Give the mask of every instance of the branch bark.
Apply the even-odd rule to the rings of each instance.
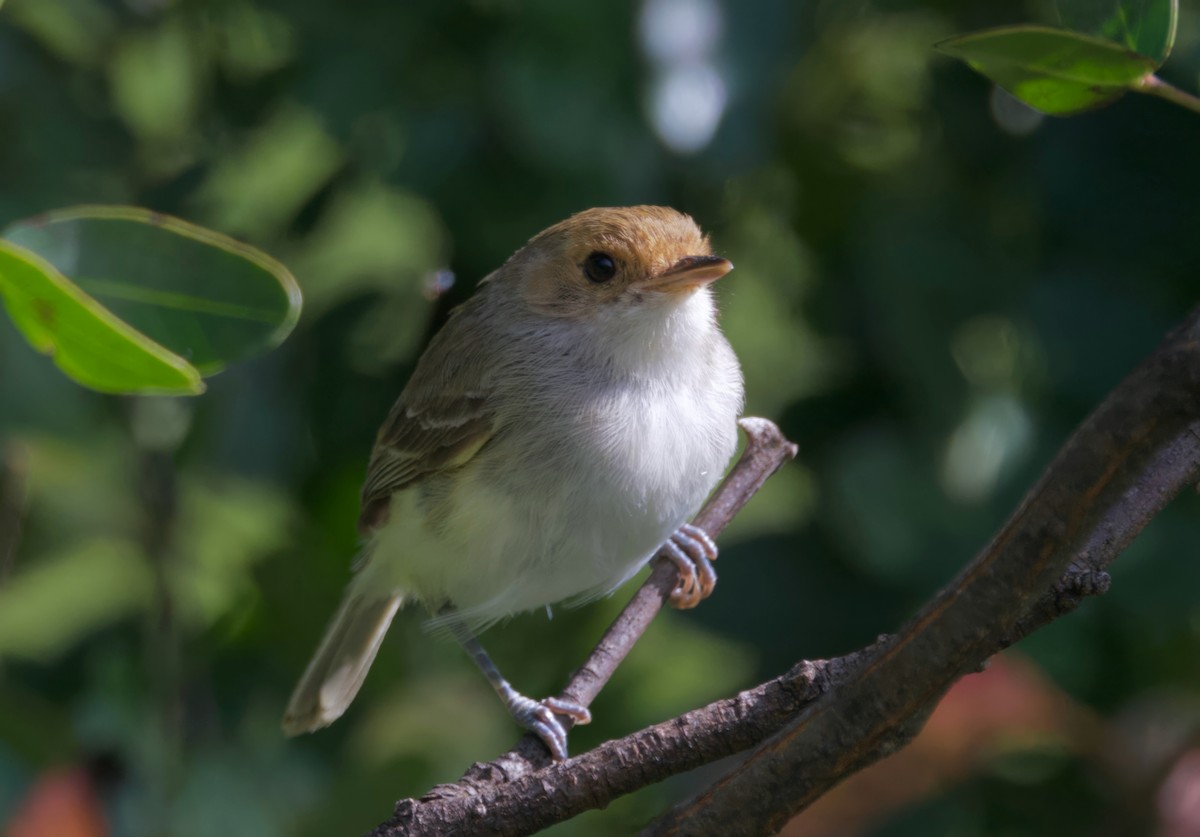
[[[555,765],[521,756],[528,744],[488,765],[476,765],[460,782],[436,788],[420,800],[401,800],[393,817],[373,834],[527,834],[607,803],[626,793],[725,756],[755,748],[747,759],[714,785],[650,825],[646,834],[755,834],[775,831],[837,782],[909,742],[945,690],[962,675],[978,670],[990,655],[1075,608],[1086,597],[1106,590],[1110,581],[1104,569],[1181,489],[1200,480],[1200,308],[1118,387],[1072,436],[1011,518],[980,554],[901,631],[855,653],[831,660],[799,663],[787,675]],[[656,569],[648,585],[660,577],[657,609],[674,580]]]
[[[839,687],[812,704],[726,776],[649,827],[645,833],[655,835],[695,834],[701,821],[705,833],[740,834],[773,833],[840,780],[908,743],[942,694],[960,677],[976,669],[999,647],[1056,617],[1059,585],[1093,577],[1099,590],[1107,586],[1107,577],[1098,575],[1173,497],[1200,478],[1200,308],[1182,326],[1171,333],[1151,357],[1120,384],[1072,436],[1014,514],[986,548],[898,634],[864,657]]]

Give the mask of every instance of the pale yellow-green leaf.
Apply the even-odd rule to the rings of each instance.
[[[135,544],[117,539],[95,539],[80,542],[60,553],[28,565],[9,579],[0,592],[0,655],[43,661],[55,658],[89,635],[119,620],[144,610],[152,600],[153,586],[151,568]]]
[[[190,628],[203,629],[255,594],[255,583],[251,572],[256,563],[287,544],[293,513],[283,494],[267,486],[229,477],[203,479],[188,476],[182,486],[176,535],[177,553],[169,565],[171,586],[181,622]]]
[[[180,18],[170,18],[155,27],[130,30],[113,55],[108,69],[115,109],[135,133],[150,140],[181,140],[192,132],[202,80],[194,34]]]
[[[329,135],[317,113],[297,105],[288,105],[276,112],[239,146],[222,156],[201,185],[195,197],[196,206],[210,225],[235,234],[252,238],[266,236],[276,232],[334,175],[342,161],[342,150]]]

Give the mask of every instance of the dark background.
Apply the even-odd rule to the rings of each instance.
[[[798,660],[848,652],[893,629],[988,540],[1074,426],[1199,298],[1200,116],[1132,94],[1109,108],[1068,120],[1039,118],[930,46],[943,37],[986,25],[1055,19],[1052,3],[651,0],[643,4],[357,0],[10,0],[0,11],[0,223],[74,203],[136,203],[207,225],[259,245],[293,269],[307,300],[300,326],[283,348],[214,377],[205,396],[177,401],[101,397],[74,386],[0,321],[0,431],[10,468],[27,473],[24,537],[0,587],[0,824],[61,788],[60,810],[96,794],[114,835],[354,835],[385,818],[395,797],[417,794],[508,747],[518,734],[484,681],[454,644],[424,635],[417,612],[400,616],[355,706],[330,730],[289,742],[277,719],[339,595],[356,548],[357,493],[375,431],[445,310],[536,231],[586,206],[661,202],[692,213],[738,269],[719,285],[722,322],[746,370],[749,413],[773,417],[801,448],[723,537],[718,593],[698,610],[661,616],[594,706],[596,723],[571,733],[575,752],[760,682]],[[1115,564],[1112,592],[1021,644],[937,717],[909,765],[823,809],[833,834],[1152,834],[1174,795],[1200,728],[1200,503],[1184,496]],[[556,691],[629,594],[602,603],[519,617],[483,637],[504,671],[530,695]],[[714,776],[703,771],[649,789],[554,830],[561,835],[623,834]],[[1192,91],[1200,74],[1200,4],[1188,0],[1166,78]],[[434,300],[440,270],[458,277],[450,292]]]

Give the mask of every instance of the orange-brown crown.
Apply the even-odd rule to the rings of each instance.
[[[585,210],[540,232],[509,260],[496,279],[518,283],[520,295],[533,307],[547,314],[570,317],[583,316],[598,306],[649,291],[686,290],[707,283],[729,269],[729,263],[713,257],[709,240],[689,216],[664,206],[611,207]],[[659,277],[680,276],[678,280],[657,282]],[[611,273],[605,269],[612,263]]]

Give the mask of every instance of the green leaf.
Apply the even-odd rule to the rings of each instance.
[[[49,263],[37,255],[0,238],[0,296],[13,322],[35,349],[51,355],[60,369],[77,382],[103,392],[144,392],[194,394],[204,390],[199,372],[184,360],[136,331],[81,291]]]
[[[254,248],[198,226],[140,208],[83,206],[54,212],[8,227],[3,237],[42,256],[89,295],[135,329],[189,361],[205,376],[219,371],[228,364],[278,345],[290,332],[298,319],[301,301],[299,288],[285,267]]]
[[[1169,54],[1175,38],[1178,14],[1178,0],[1059,0],[1057,5],[1060,19],[1064,27],[1075,31],[1102,36],[1153,60],[1156,68],[1161,65]]]
[[[1068,31],[1036,26],[1019,26],[994,29],[954,37],[935,45],[938,50],[962,60],[1027,104],[1048,114],[1067,115],[1088,110],[1113,101],[1155,69],[1155,62],[1112,42]]]
[[[1140,54],[1154,60],[1156,69],[1162,64],[1170,53],[1175,39],[1178,15],[1178,0],[1120,0],[1118,11],[1112,19],[1112,27],[1106,27],[1105,34],[1115,38]]]

